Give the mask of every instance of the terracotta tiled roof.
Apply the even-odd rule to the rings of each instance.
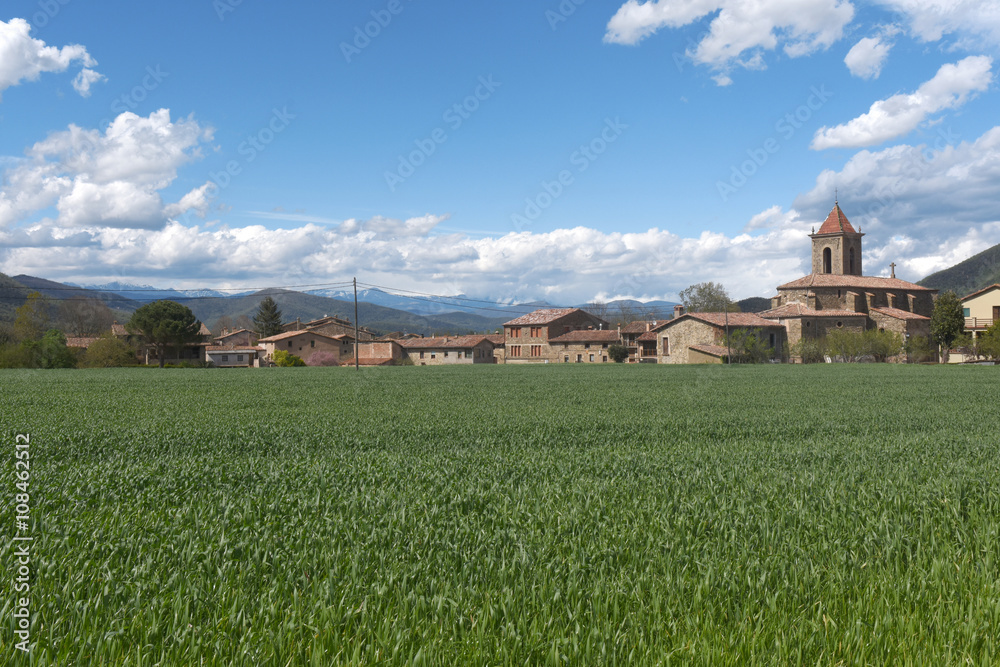
[[[874,277],[828,274],[810,274],[778,287],[778,290],[813,287],[833,287],[871,289],[890,289],[914,291],[934,292],[938,291],[895,278]]]
[[[1000,288],[1000,284],[994,284],[987,287],[974,292],[966,296],[961,298],[961,301],[965,301],[971,299],[989,291],[993,289]]]
[[[845,233],[855,235],[857,233],[844,214],[836,202],[834,207],[820,228],[817,234],[821,235],[826,234],[836,234]]]
[[[66,343],[67,347],[80,348],[86,349],[95,341],[99,340],[99,337],[66,337]]]
[[[699,320],[715,326],[723,327],[727,325],[731,327],[770,327],[781,326],[772,321],[762,318],[760,315],[752,313],[728,313],[720,312],[713,312],[709,313],[688,313],[677,320],[672,320],[671,322],[682,320],[686,317]]]
[[[657,337],[657,330],[650,330],[639,335],[636,339],[638,341],[656,341]]]
[[[620,329],[623,334],[638,334],[647,332],[651,328],[646,321],[634,321],[627,324]]]
[[[241,346],[235,347],[215,345],[206,346],[206,350],[214,352],[222,351],[232,353],[257,353],[257,348],[253,346]]]
[[[511,325],[515,326],[520,325],[533,325],[550,323],[575,312],[585,312],[578,308],[554,308],[552,309],[539,309],[510,321],[505,323],[505,326]]]
[[[208,329],[204,323],[200,323],[200,327],[199,331],[199,335],[211,337],[212,335],[211,331]]]
[[[246,333],[254,336],[258,335],[254,332],[246,329],[242,329],[234,331],[215,337],[216,340],[220,340],[231,337]]]
[[[865,313],[845,310],[819,310],[811,309],[804,305],[796,302],[787,304],[778,308],[765,311],[757,314],[766,319],[790,319],[802,317],[867,317]]]
[[[689,345],[689,349],[698,351],[716,357],[724,357],[728,355],[730,351],[726,348],[727,347],[707,344]]]
[[[873,312],[877,312],[900,320],[922,320],[929,321],[930,318],[922,315],[896,308],[879,307],[869,309]]]
[[[505,335],[501,334],[492,334],[485,337],[496,346],[500,346],[504,345],[506,340]]]
[[[400,346],[406,349],[426,349],[430,348],[439,349],[467,349],[472,348],[486,340],[488,341],[488,337],[484,335],[469,335],[467,336],[419,338],[407,339],[397,341]]]
[[[319,332],[306,329],[308,330],[290,331],[265,338],[260,339],[259,342],[265,343],[268,342],[276,342],[302,335],[310,334],[311,335],[338,341],[339,343],[339,337],[330,336]]]
[[[549,339],[549,343],[599,342],[604,343],[618,342],[620,338],[617,330],[579,330],[567,332],[563,334]]]

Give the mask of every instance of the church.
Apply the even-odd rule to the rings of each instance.
[[[853,227],[837,202],[820,229],[809,235],[812,241],[812,273],[778,287],[776,296],[772,297],[771,309],[758,314],[764,319],[776,321],[786,329],[788,345],[794,345],[802,339],[820,338],[837,329],[856,330],[877,329],[899,333],[905,338],[928,335],[936,291],[896,278],[893,264],[891,277],[871,277],[863,275],[862,256],[862,234]]]

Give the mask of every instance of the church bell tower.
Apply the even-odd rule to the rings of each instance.
[[[835,203],[834,207],[818,231],[810,235],[812,242],[812,273],[817,274],[848,275],[862,276],[862,234],[855,230],[840,208],[839,203]]]

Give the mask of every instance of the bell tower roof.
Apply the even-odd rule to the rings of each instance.
[[[844,234],[857,235],[858,233],[853,227],[839,206],[839,203],[836,203],[817,233],[817,235],[836,234]]]

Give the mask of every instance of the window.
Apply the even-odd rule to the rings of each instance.
[[[517,357],[521,356],[521,345],[511,345],[510,348],[510,356]]]
[[[538,327],[532,326],[534,327],[530,327],[530,337],[542,337],[542,327]]]
[[[584,346],[585,349],[590,349],[590,343],[586,343]]]
[[[310,340],[310,346],[311,348],[315,348],[315,340],[313,339],[314,340]]]
[[[244,362],[244,355],[238,355],[237,357],[237,361],[240,362]]]
[[[576,357],[576,361],[577,363],[581,363],[582,361],[582,354],[577,354]]]
[[[838,328],[842,328],[843,327],[843,323],[842,321],[839,321],[835,323]]]
[[[511,327],[510,330],[510,337],[513,338],[519,338],[520,336],[521,329],[518,327]]]
[[[228,362],[229,360],[229,356],[227,355],[222,355],[222,362]]]
[[[419,356],[420,359],[424,359],[425,357],[425,353],[424,351],[420,351]]]
[[[970,309],[971,308],[963,308],[963,316],[967,318],[971,316]]]
[[[608,357],[607,356],[603,356],[602,359],[602,363],[607,363],[608,359]]]
[[[662,338],[663,352],[663,356],[670,356],[669,345],[669,339],[666,335]]]
[[[472,358],[473,354],[471,350],[466,350],[465,353],[465,358]],[[478,357],[479,350],[477,348],[476,353],[476,357]]]
[[[449,353],[448,351],[444,351],[443,355],[446,359],[449,355]]]
[[[563,358],[564,363],[568,363],[569,361],[569,355],[564,355],[564,360]]]
[[[292,348],[292,342],[290,339],[287,344],[287,345],[289,349]]]
[[[594,358],[595,358],[593,353],[592,352],[589,356],[589,360],[591,363],[594,362]]]
[[[432,359],[436,359],[436,354],[435,352],[431,352],[430,354],[430,358]]]
[[[602,349],[608,349],[608,343],[604,343],[603,345],[602,343]]]
[[[542,357],[542,345],[532,345],[530,348],[530,357]]]
[[[830,248],[824,248],[823,253],[823,273],[829,274],[832,273],[832,252]]]

